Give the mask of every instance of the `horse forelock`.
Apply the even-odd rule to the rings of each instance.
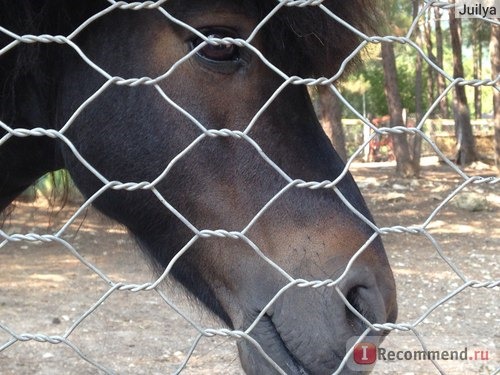
[[[283,67],[292,74],[317,77],[324,76],[328,77],[335,74],[343,61],[361,42],[361,37],[332,18],[327,12],[316,6],[310,6],[302,8],[284,6],[269,22],[268,33],[273,41],[273,50],[283,51],[279,55],[284,58]],[[356,0],[352,1],[324,0],[322,5],[354,28],[365,34],[371,34],[374,29],[375,1]],[[355,66],[360,58],[354,58],[350,67]]]

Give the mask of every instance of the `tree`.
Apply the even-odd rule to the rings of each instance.
[[[423,49],[425,46],[427,55],[436,65],[437,63],[437,59],[433,52],[432,28],[431,25],[432,11],[433,7],[429,7],[425,13],[425,22],[423,22],[424,29],[424,33],[425,42],[420,41],[419,46]],[[437,73],[434,68],[431,64],[427,64],[427,94],[429,103],[433,103],[436,96],[436,85]],[[413,12],[414,18],[416,15],[415,13],[418,9],[418,1],[413,0]],[[417,57],[421,60],[421,56]]]
[[[398,84],[398,74],[396,66],[396,61],[393,43],[384,42],[381,46],[381,52],[384,77],[384,88],[390,119],[390,127],[405,126],[403,119],[403,108],[400,90]],[[403,177],[418,177],[420,160],[419,155],[415,155],[414,148],[410,149],[407,133],[392,133],[393,149],[394,155],[396,159],[396,175]],[[394,26],[394,24],[401,26],[405,25],[409,27],[412,21],[411,17],[406,17],[409,13],[411,3],[398,1],[382,3],[383,11],[386,17],[385,21],[389,29],[386,31],[390,34],[401,34],[402,30]]]
[[[491,32],[489,49],[490,53],[490,57],[492,76],[493,79],[497,79],[500,75],[500,25],[491,24]],[[495,160],[497,168],[500,169],[500,89],[497,87],[493,89],[493,98],[495,134],[494,136],[495,140]]]
[[[444,61],[443,42],[443,37],[441,25],[441,9],[438,7],[434,7],[435,28],[436,42],[436,53],[437,65],[441,68],[443,68]],[[442,118],[449,118],[448,104],[448,100],[446,96],[439,102],[440,113]],[[441,74],[437,74],[437,86],[439,94],[445,91],[446,87],[445,78]]]
[[[472,77],[481,79],[482,75],[483,51],[484,47],[488,45],[490,37],[490,30],[489,23],[477,18],[471,18],[468,23],[469,27],[463,28],[465,45],[471,49],[472,49]],[[483,101],[482,88],[481,86],[473,86],[474,94],[474,118],[481,118]]]
[[[479,34],[481,29],[481,25],[485,22],[478,19],[471,19],[470,25],[471,31],[471,41],[473,53],[473,76],[477,78],[481,77],[482,73],[482,45]],[[481,118],[482,109],[481,96],[481,88],[478,86],[474,86],[474,118],[477,119]]]
[[[423,60],[421,55],[417,53],[415,76],[415,111],[417,124],[423,119],[422,79],[422,60]],[[415,176],[418,176],[420,171],[420,166],[421,146],[422,140],[420,136],[415,133],[412,138],[412,162]],[[419,25],[417,22],[414,32],[417,43],[423,48],[424,44]],[[419,0],[412,0],[413,8],[413,16],[414,20],[418,16],[419,8]],[[432,93],[431,87],[429,88]]]
[[[329,87],[322,85],[317,85],[317,91],[316,100],[314,100],[316,114],[325,132],[330,139],[336,151],[343,161],[347,160],[345,137],[341,121],[342,117],[342,107],[340,101],[337,96],[330,91]]]
[[[454,89],[453,106],[455,126],[455,133],[457,142],[456,163],[463,165],[468,164],[478,159],[475,146],[475,141],[470,120],[470,114],[464,85],[456,85]],[[455,9],[451,8],[449,12],[449,20],[453,58],[453,73],[455,78],[464,77],[464,72],[462,59],[461,36],[461,21],[455,17]]]
[[[381,49],[384,74],[384,83],[391,124],[391,127],[398,126],[404,126],[403,116],[402,115],[403,109],[397,81],[397,72],[394,51],[394,47],[392,43],[382,43]],[[410,151],[407,134],[402,132],[401,134],[392,134],[393,142],[393,151],[396,158],[396,175],[403,177],[417,177],[419,173],[419,160],[414,159]]]

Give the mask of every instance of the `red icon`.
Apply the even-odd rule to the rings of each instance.
[[[353,353],[353,359],[355,363],[363,365],[374,364],[377,358],[377,348],[375,344],[367,342],[362,342],[355,345]]]

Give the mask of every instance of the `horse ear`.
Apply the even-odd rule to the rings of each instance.
[[[321,7],[316,6],[309,6],[305,8],[287,7],[280,16],[282,25],[288,28],[289,37],[284,48],[293,50],[295,66],[291,66],[293,73],[303,77],[311,76],[316,77],[330,77],[336,74],[344,59],[352,53],[363,40],[360,34],[373,35],[375,28],[376,2],[372,0],[324,0]],[[335,14],[335,15],[361,33],[357,33],[333,18],[328,12]],[[347,68],[352,68],[360,60],[357,56]],[[327,12],[322,7],[327,7]]]

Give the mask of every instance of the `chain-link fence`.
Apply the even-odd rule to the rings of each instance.
[[[55,246],[60,254],[70,254],[70,258],[79,265],[84,265],[87,271],[79,271],[73,274],[75,290],[70,290],[66,296],[67,300],[80,299],[80,288],[85,289],[90,282],[100,285],[93,293],[95,300],[80,312],[74,311],[63,314],[63,321],[69,321],[68,325],[57,334],[47,334],[34,327],[27,329],[20,325],[13,329],[11,322],[15,320],[15,314],[6,309],[15,296],[8,295],[9,301],[2,301],[0,308],[0,356],[18,348],[18,361],[23,362],[23,347],[31,343],[60,345],[69,348],[72,355],[90,364],[90,368],[108,373],[123,372],[108,356],[116,356],[116,352],[103,355],[107,347],[99,342],[94,342],[95,348],[90,352],[83,349],[72,339],[80,331],[86,332],[85,322],[100,311],[106,311],[106,306],[119,293],[146,294],[148,301],[141,301],[142,305],[151,303],[155,310],[163,310],[158,316],[166,319],[167,314],[177,314],[196,332],[195,337],[189,337],[190,349],[183,353],[177,353],[176,372],[193,369],[192,357],[200,342],[213,338],[222,337],[229,341],[246,340],[260,352],[263,361],[271,360],[251,334],[253,328],[280,297],[291,288],[332,288],[337,291],[353,314],[366,324],[367,328],[363,334],[349,343],[347,353],[336,373],[341,373],[351,366],[353,352],[359,349],[359,344],[364,342],[369,331],[391,331],[385,345],[402,348],[414,339],[420,347],[416,349],[405,349],[401,358],[390,358],[387,362],[379,360],[377,371],[392,371],[401,372],[406,365],[400,361],[408,360],[415,364],[415,358],[404,357],[406,353],[432,350],[436,341],[463,342],[456,338],[465,335],[460,325],[466,326],[469,320],[477,319],[475,306],[467,306],[467,314],[461,316],[459,325],[450,324],[441,338],[427,338],[422,333],[423,327],[437,315],[439,310],[470,290],[488,290],[483,298],[492,300],[487,305],[493,307],[493,311],[482,312],[488,318],[478,334],[484,340],[470,345],[482,346],[481,355],[487,352],[489,356],[488,360],[478,358],[472,367],[484,372],[499,371],[495,345],[498,341],[497,291],[499,284],[496,250],[485,252],[483,263],[489,269],[488,277],[482,278],[471,277],[466,262],[456,261],[452,251],[434,232],[437,226],[445,225],[439,219],[455,199],[471,190],[485,185],[492,196],[499,195],[494,190],[500,180],[496,177],[486,176],[458,167],[435,144],[423,128],[423,124],[431,115],[441,100],[458,86],[479,86],[499,91],[499,76],[494,79],[479,77],[468,79],[457,77],[436,64],[415,40],[414,33],[419,21],[432,6],[444,9],[454,8],[453,4],[429,1],[422,4],[416,17],[404,36],[398,37],[392,35],[370,36],[346,23],[318,0],[278,1],[273,9],[258,22],[250,36],[244,40],[240,38],[205,36],[194,27],[183,22],[165,10],[163,2],[128,3],[111,1],[109,6],[93,15],[68,35],[32,35],[15,33],[0,26],[0,31],[12,41],[0,49],[0,65],[2,56],[23,44],[52,43],[65,44],[74,50],[85,64],[103,76],[106,82],[97,91],[81,104],[61,129],[53,129],[44,124],[32,129],[14,127],[0,119],[0,125],[6,134],[0,140],[0,147],[14,137],[47,137],[57,139],[65,144],[72,152],[74,156],[102,184],[97,192],[80,205],[71,216],[54,231],[46,232],[43,225],[36,226],[28,234],[15,231],[22,225],[5,225],[4,230],[0,230],[2,256],[13,256],[19,263],[19,274],[29,279],[13,282],[14,287],[38,281],[22,272],[22,258],[14,254],[17,246],[40,244],[36,251],[43,255],[43,246]],[[403,256],[411,269],[412,258],[425,263],[425,259],[416,257],[424,242],[431,245],[434,254],[428,256],[440,259],[451,282],[437,278],[434,286],[440,286],[438,295],[428,296],[428,305],[418,312],[418,318],[412,319],[403,314],[397,323],[378,322],[372,323],[354,308],[338,287],[344,274],[337,279],[307,280],[294,278],[260,250],[247,235],[252,226],[264,215],[271,205],[293,188],[317,190],[326,189],[333,190],[346,206],[373,229],[374,233],[352,257],[344,273],[348,273],[352,265],[376,237],[411,236],[413,244]],[[113,180],[99,172],[80,152],[65,134],[81,113],[94,104],[98,97],[113,85],[135,87],[147,85],[155,88],[164,100],[166,106],[172,106],[199,129],[201,135],[181,150],[178,154],[154,180],[135,182]],[[200,230],[188,220],[183,212],[178,212],[156,188],[158,182],[166,178],[173,167],[194,150],[206,139],[216,137],[233,138],[245,143],[286,182],[284,187],[270,198],[241,232],[226,229],[212,230]],[[272,160],[249,134],[263,113],[269,110],[279,95],[291,85],[327,85],[352,115],[372,129],[372,133],[349,159],[342,173],[332,181],[306,181],[291,177],[281,169],[279,162]],[[245,331],[213,327],[207,328],[182,307],[178,307],[163,285],[176,261],[186,253],[199,238],[220,238],[237,239],[261,256],[270,267],[288,279],[288,283],[275,295]],[[92,203],[109,190],[131,191],[150,190],[158,199],[158,204],[163,205],[193,232],[193,237],[175,256],[157,279],[152,281],[140,281],[136,283],[118,282],[116,276],[99,266],[99,256],[83,256],[81,248],[86,247],[77,238],[84,234],[85,222],[81,223]],[[417,136],[434,150],[435,154],[448,170],[455,173],[453,184],[430,209],[423,220],[405,224],[398,222],[398,215],[386,221],[391,225],[380,227],[375,225],[355,208],[338,187],[339,184],[374,138],[383,134],[398,134],[402,133]],[[181,65],[185,64],[207,45],[224,46],[235,46],[244,49],[263,62],[266,67],[282,78],[282,84],[251,119],[244,131],[225,129],[208,129],[204,123],[175,102],[162,89],[158,83],[169,78]],[[421,57],[425,63],[445,79],[447,83],[446,89],[435,99],[414,127],[397,126],[377,128],[344,98],[336,84],[343,75],[347,63],[358,56],[365,47],[380,43],[402,43],[412,47]],[[165,22],[171,22],[181,29],[199,37],[201,41],[165,72],[155,78],[145,77],[134,78],[113,76],[87,56],[74,41],[92,22],[106,17],[119,8],[125,12],[138,12],[148,10],[157,10],[164,16]],[[317,78],[289,76],[275,65],[252,44],[255,36],[283,7],[295,7],[299,10],[316,7],[329,16],[333,22],[339,22],[348,30],[361,38],[362,42],[354,48],[334,76]],[[139,319],[130,324],[136,336],[144,335],[153,337],[148,343],[163,347],[162,337],[155,337],[156,324],[143,328]],[[489,241],[487,248],[498,248],[499,235],[498,228],[486,228],[483,237],[484,241]],[[446,372],[447,368],[439,357],[429,357],[436,371]],[[135,367],[127,369],[134,373],[148,372],[148,368],[141,368],[140,360]],[[16,218],[16,210],[8,220],[19,223],[30,218]],[[32,372],[22,366],[8,372]],[[368,196],[373,185],[368,184],[362,189]],[[476,249],[470,248],[469,259],[474,260]],[[416,298],[399,293],[399,300]],[[474,362],[470,349],[465,360]],[[57,279],[57,266],[49,276]],[[40,359],[40,364],[51,360],[52,356]],[[395,272],[397,281],[406,275]],[[482,21],[499,24],[497,20],[485,19]],[[481,225],[480,212],[476,223],[470,225]],[[109,248],[103,254],[117,254]],[[471,338],[467,337],[462,346],[466,347]],[[120,258],[128,267],[136,266]],[[172,366],[165,364],[166,372],[171,371]],[[101,248],[102,244],[97,240],[94,247]],[[135,256],[127,254],[134,262],[138,261]],[[121,230],[115,227],[114,231],[124,236]],[[76,234],[68,233],[76,227]],[[50,306],[50,292],[46,297]],[[184,348],[186,340],[180,336]],[[447,320],[437,324],[448,325]],[[53,322],[58,328],[61,321]],[[388,248],[389,253],[399,251]],[[392,194],[397,186],[392,184]],[[448,350],[445,345],[438,350]],[[283,369],[275,368],[278,372],[283,373]],[[77,277],[83,275],[83,280],[79,281]],[[36,286],[30,293],[36,294]],[[152,314],[147,310],[140,314]],[[106,323],[100,328],[106,331]],[[498,212],[498,207],[489,212]],[[418,190],[418,184],[411,189]],[[498,224],[498,218],[491,221]],[[205,373],[210,373],[211,369],[207,368]],[[56,359],[63,362],[65,357]],[[78,234],[78,226],[83,232]],[[422,285],[429,286],[425,280]],[[62,277],[68,277],[63,271]],[[124,244],[117,243],[118,248]],[[316,350],[312,344],[311,351]],[[376,204],[387,204],[382,201]],[[102,318],[106,320],[106,312]]]

